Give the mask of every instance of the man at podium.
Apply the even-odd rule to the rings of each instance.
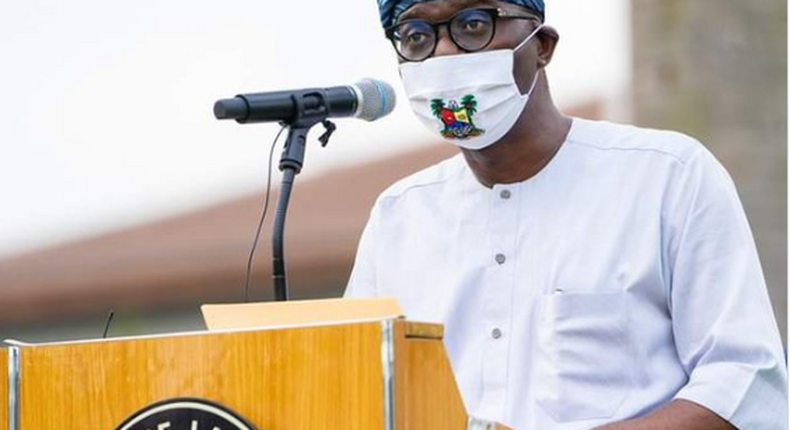
[[[399,59],[402,80],[414,113],[436,136],[460,147],[459,155],[402,180],[380,194],[360,243],[355,266],[346,293],[348,297],[387,296],[398,298],[408,318],[445,324],[445,344],[469,414],[521,429],[786,429],[787,375],[781,344],[749,226],[732,182],[718,161],[697,141],[681,134],[565,117],[554,107],[545,72],[559,40],[557,31],[544,24],[545,8],[542,0],[379,0],[381,21]]]

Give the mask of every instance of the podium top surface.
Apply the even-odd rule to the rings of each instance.
[[[334,299],[233,304],[202,305],[201,309],[207,326],[209,330],[221,330],[251,328],[262,328],[329,323],[335,322],[339,323],[348,322],[375,321],[403,317],[404,313],[395,298],[361,298],[359,299]]]
[[[22,348],[116,342],[124,341],[203,336],[217,334],[238,333],[260,331],[315,328],[356,324],[377,323],[390,320],[404,319],[399,306],[394,299],[329,299],[321,300],[234,304],[204,305],[202,309],[209,330],[204,330],[120,337],[67,340],[51,342],[33,343],[12,339],[3,340],[4,345]],[[409,323],[407,331],[418,337],[440,339],[444,336],[442,326],[437,324]]]

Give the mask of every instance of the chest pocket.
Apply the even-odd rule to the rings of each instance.
[[[539,342],[537,364],[538,404],[558,422],[606,418],[613,416],[631,390],[633,369],[628,332],[628,317],[624,292],[611,293],[557,293],[545,296],[541,300],[541,321],[538,330]]]

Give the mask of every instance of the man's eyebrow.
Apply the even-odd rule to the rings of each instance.
[[[489,6],[494,6],[495,2],[491,1],[479,0],[451,0],[455,3],[461,4],[465,8],[472,6],[477,6],[484,7]],[[420,2],[416,3],[410,7],[398,17],[395,23],[397,23],[411,18],[414,13],[414,7],[422,3],[434,2],[443,0],[430,0],[426,2]]]
[[[394,22],[397,23],[404,20],[409,19],[409,17],[412,13],[413,12],[413,8],[410,8],[398,16],[397,20]]]

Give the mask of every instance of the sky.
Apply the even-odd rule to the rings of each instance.
[[[438,144],[411,114],[400,84],[395,55],[381,28],[375,0],[306,1],[186,0],[120,2],[101,0],[31,0],[0,5],[0,158],[0,258],[183,213],[264,189],[269,145],[279,129],[276,124],[243,125],[213,119],[213,101],[242,93],[349,84],[370,76],[395,86],[399,103],[392,115],[373,123],[350,119],[337,121],[338,129],[327,148],[321,148],[315,140],[308,147],[305,169],[299,180],[422,145]],[[629,5],[627,0],[547,0],[547,23],[557,28],[562,37],[548,74],[556,101],[565,108],[593,100],[622,99],[630,83],[630,50]]]

